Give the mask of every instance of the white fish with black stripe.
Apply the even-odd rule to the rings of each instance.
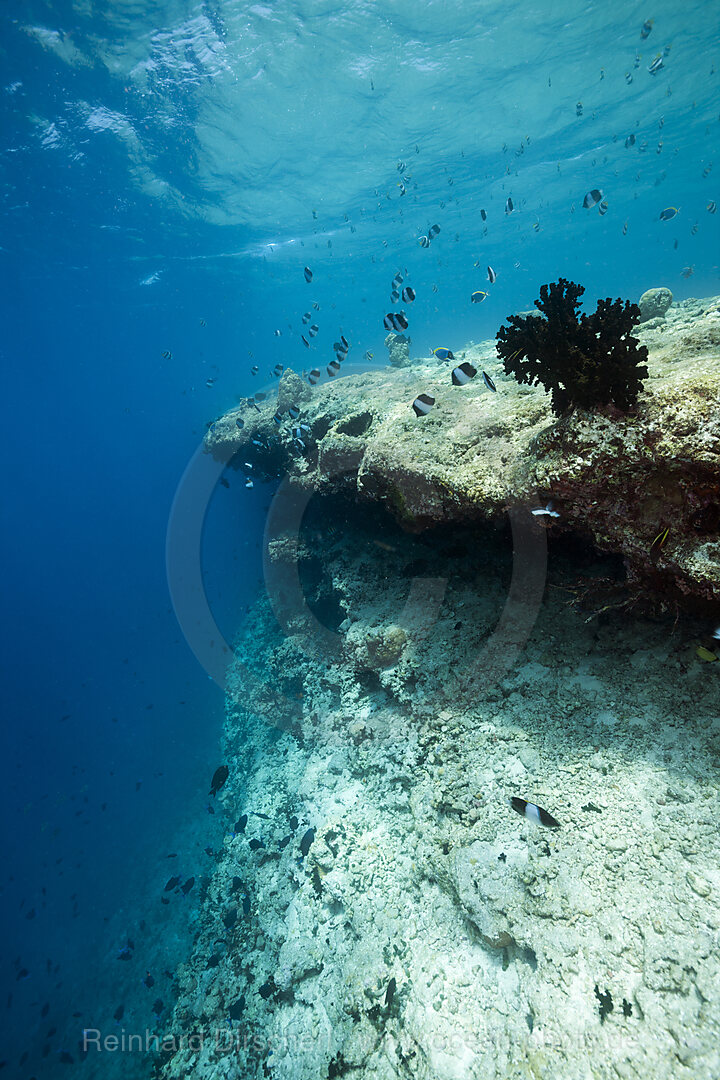
[[[514,810],[532,822],[551,828],[560,828],[560,823],[550,814],[538,805],[527,801],[519,797],[511,797],[510,804]]]

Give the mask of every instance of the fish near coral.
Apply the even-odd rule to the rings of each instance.
[[[216,769],[211,782],[211,788],[209,794],[216,796],[217,792],[221,789],[227,780],[229,775],[229,770],[227,765],[223,765]]]
[[[541,807],[536,804],[528,802],[522,798],[513,796],[510,800],[510,804],[514,810],[529,820],[543,825],[550,828],[559,828],[560,824],[554,817]]]

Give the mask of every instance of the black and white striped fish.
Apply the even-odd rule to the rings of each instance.
[[[561,825],[554,817],[541,807],[536,804],[527,801],[519,797],[512,797],[509,802],[514,810],[529,820],[543,825],[550,828],[557,828]]]

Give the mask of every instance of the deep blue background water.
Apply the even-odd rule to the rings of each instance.
[[[648,286],[669,285],[677,297],[718,293],[718,217],[705,209],[720,193],[717,18],[712,5],[626,4],[621,14],[598,4],[395,5],[387,16],[374,5],[197,3],[95,5],[6,3],[0,13],[2,226],[0,245],[4,427],[2,648],[5,732],[1,789],[5,842],[0,908],[5,931],[1,971],[13,996],[5,1017],[14,1029],[4,1054],[19,1075],[49,1074],[62,1048],[74,1048],[79,1029],[131,999],[147,966],[172,969],[186,951],[195,894],[163,914],[157,899],[172,866],[201,879],[213,865],[202,848],[221,843],[222,822],[207,813],[209,777],[218,763],[222,694],[191,655],[173,616],[165,576],[165,531],[175,489],[210,420],[268,381],[272,365],[325,367],[338,332],[347,334],[358,362],[369,348],[384,363],[383,324],[392,274],[406,266],[418,295],[412,314],[413,353],[492,337],[507,313],[530,308],[541,284],[564,274],[586,285],[591,308],[599,295],[637,297]],[[226,636],[233,636],[260,584],[259,546],[269,491],[231,478],[210,505],[202,561],[209,597]],[[320,331],[311,354],[301,345],[299,315],[318,301]],[[59,1031],[43,1064],[17,1064],[24,1047],[38,1053],[50,1021]],[[583,194],[601,186],[610,204],[606,217],[582,209]],[[484,305],[470,307],[469,292],[486,286],[488,263],[499,275]],[[443,230],[427,251],[416,240],[436,220]],[[116,958],[129,933],[137,954],[127,965]],[[666,45],[665,68],[653,77],[646,68]],[[658,221],[668,204],[681,208],[674,221]],[[399,161],[412,178],[399,196]],[[639,29],[650,15],[655,21],[647,42]],[[509,193],[517,210],[502,213]]]

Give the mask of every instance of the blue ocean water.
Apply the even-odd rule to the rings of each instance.
[[[209,779],[218,763],[223,694],[192,654],[174,616],[166,575],[165,536],[176,488],[209,423],[243,396],[273,387],[272,366],[324,366],[337,332],[352,341],[354,362],[385,363],[383,318],[391,274],[407,266],[417,293],[410,330],[413,354],[492,337],[507,314],[531,307],[541,284],[565,276],[584,284],[589,307],[604,295],[636,299],[647,288],[666,284],[678,299],[718,293],[718,175],[720,33],[712,4],[506,3],[226,2],[8,2],[0,11],[3,357],[5,418],[3,655],[5,736],[1,784],[6,847],[1,889],[7,1076],[64,1076],[83,1025],[128,1003],[151,1019],[156,996],[172,1008],[172,973],[192,942],[194,908],[224,829],[208,808]],[[244,489],[235,477],[211,497],[198,561],[219,627],[231,639],[261,584],[260,545],[269,488]],[[198,884],[167,916],[158,907],[165,880],[178,871]],[[310,354],[301,343],[299,317],[315,301],[321,330]],[[602,190],[608,212],[582,207],[590,189]],[[417,242],[435,222],[442,230],[426,249]],[[485,303],[471,307],[468,294],[481,287],[490,291]],[[148,969],[156,978],[153,991],[141,985]]]

